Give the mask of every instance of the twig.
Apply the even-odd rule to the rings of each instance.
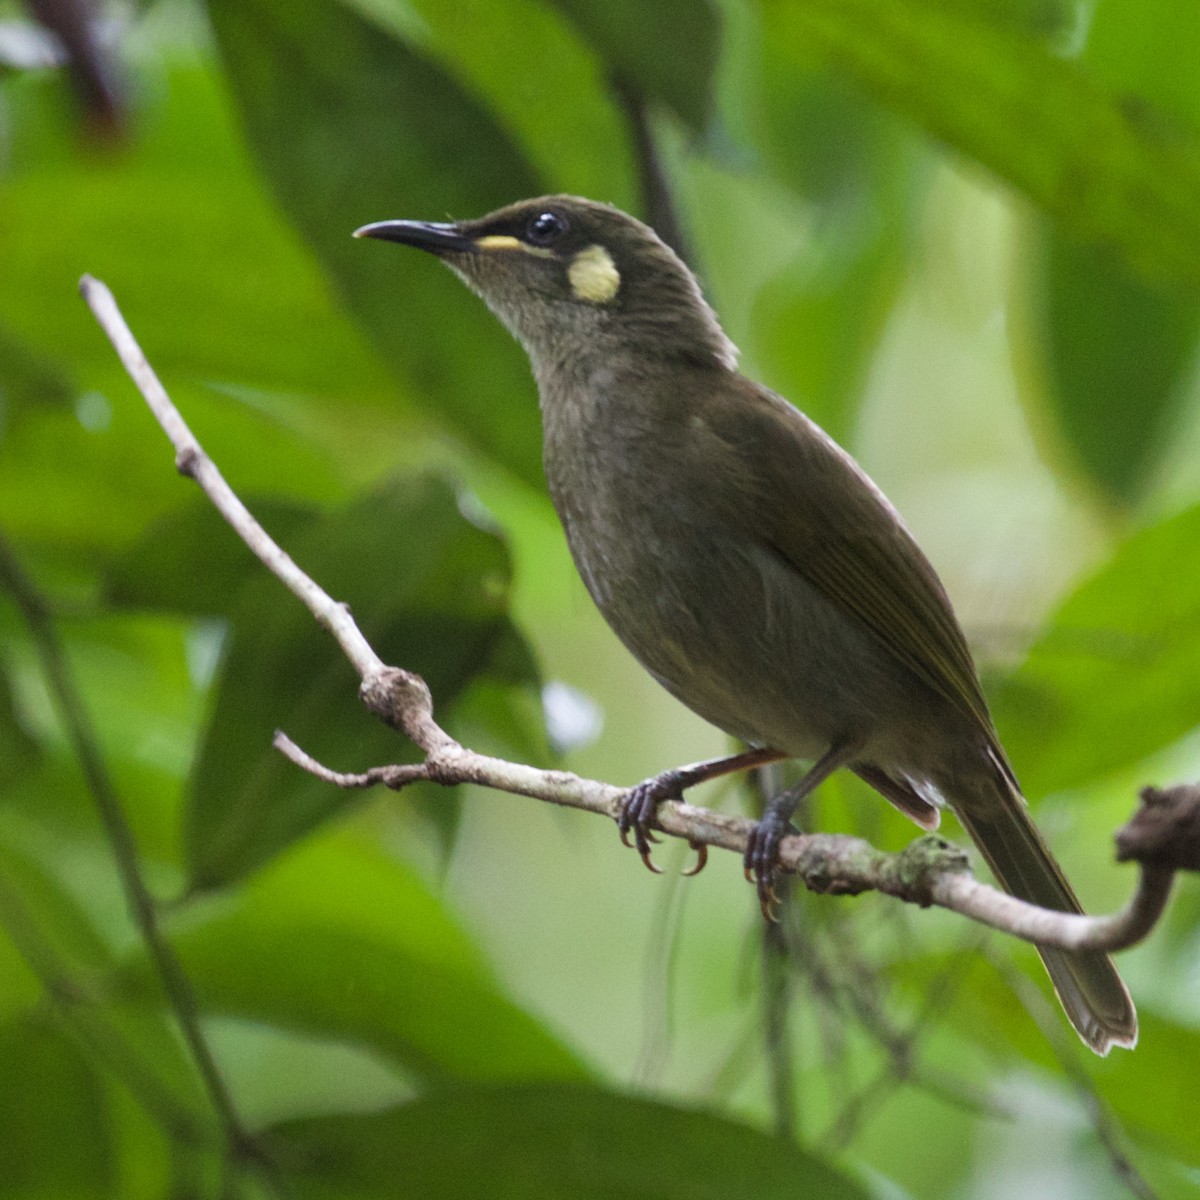
[[[307,606],[319,623],[331,632],[361,677],[360,696],[372,712],[410,738],[426,756],[422,764],[379,768],[343,777],[315,763],[281,734],[274,744],[299,765],[343,786],[360,787],[382,782],[397,789],[420,779],[443,784],[469,783],[614,817],[627,790],[562,771],[548,771],[475,753],[451,738],[435,721],[429,688],[418,675],[383,664],[356,626],[347,608],[333,600],[276,545],[233,493],[168,398],[104,284],[86,275],[80,283],[82,294],[174,446],[180,471],[195,481],[263,563]],[[833,894],[855,894],[875,890],[921,906],[938,905],[1034,944],[1072,949],[1120,949],[1143,939],[1166,907],[1175,860],[1168,861],[1152,837],[1127,856],[1139,858],[1140,875],[1133,899],[1116,915],[1097,917],[1051,911],[1010,897],[973,879],[965,853],[939,837],[924,837],[898,855],[881,852],[862,839],[846,835],[814,834],[785,837],[780,848],[780,868],[798,875],[810,890]],[[655,826],[669,835],[743,854],[753,823],[745,819],[669,800],[658,807]],[[1200,814],[1200,789],[1176,789],[1152,795],[1175,797],[1182,813]],[[1173,839],[1183,827],[1200,843],[1200,819],[1176,823]]]
[[[872,1080],[848,1098],[817,1144],[834,1153],[845,1150],[873,1108],[878,1108],[886,1098],[902,1085],[909,1084],[946,1103],[983,1117],[1011,1119],[1013,1113],[1001,1107],[974,1083],[942,1069],[921,1065],[918,1054],[920,1040],[932,1030],[948,1010],[972,958],[959,955],[933,977],[924,991],[923,1003],[904,1031],[887,1015],[878,1001],[880,991],[874,975],[860,958],[852,954],[844,961],[850,977],[839,982],[825,962],[808,964],[827,974],[829,987],[841,1003],[847,1004],[863,1029],[871,1036],[887,1055],[887,1062]]]
[[[331,633],[365,683],[371,675],[384,669],[384,665],[359,630],[345,606],[336,603],[318,587],[270,537],[235,494],[179,414],[123,318],[107,285],[86,275],[80,281],[80,291],[117,352],[119,358],[176,451],[176,465],[180,473],[194,480],[247,546],[282,583],[307,606],[317,621]]]
[[[141,870],[137,846],[102,757],[82,699],[75,686],[46,603],[5,542],[0,537],[0,580],[15,600],[36,645],[49,688],[109,841],[129,907],[223,1128],[232,1155],[254,1154],[252,1138],[243,1126],[199,1023],[197,1004],[188,979],[160,929],[153,900]]]

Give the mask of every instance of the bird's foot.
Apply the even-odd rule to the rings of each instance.
[[[778,873],[780,843],[789,829],[788,817],[768,807],[761,820],[755,824],[749,836],[743,862],[745,876],[748,882],[755,884],[761,909],[764,919],[773,922],[778,921],[778,909],[780,898],[775,886]]]
[[[665,800],[682,801],[684,788],[688,782],[682,771],[670,770],[642,782],[629,789],[621,803],[617,821],[622,844],[632,846],[629,837],[633,835],[632,848],[636,848],[645,866],[657,875],[663,873],[651,858],[651,844],[660,841],[651,831],[658,805]],[[697,875],[707,862],[707,846],[692,841],[691,845],[698,855],[694,866],[682,873],[689,876]]]

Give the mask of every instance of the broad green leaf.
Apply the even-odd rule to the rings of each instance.
[[[1037,41],[1016,35],[1006,22],[989,22],[976,5],[966,9],[943,0],[912,0],[900,6],[891,0],[766,0],[766,36],[802,66],[815,53],[859,81],[880,102],[912,120],[957,151],[980,162],[1019,189],[1080,238],[1112,246],[1138,271],[1163,280],[1200,284],[1200,231],[1193,216],[1200,206],[1200,140],[1145,106],[1132,105],[1078,65],[1058,57]]]
[[[58,635],[96,741],[144,854],[158,862],[173,863],[178,855],[178,821],[182,783],[192,758],[202,711],[201,696],[189,667],[189,640],[185,623],[173,615],[135,616],[96,609],[95,615],[65,616],[57,622]],[[39,763],[11,788],[6,804],[40,828],[61,837],[81,840],[77,850],[97,848],[96,863],[104,857],[93,800],[80,772],[74,746],[62,724],[56,705],[45,694],[44,670],[28,645],[21,647],[20,697],[43,751]],[[51,603],[65,606],[73,602],[69,592],[49,591]]]
[[[410,869],[347,837],[333,837],[299,847],[274,863],[228,900],[186,918],[172,941],[206,1011],[372,1048],[418,1076],[431,1079],[489,1079],[582,1076],[584,1070],[572,1053],[500,992],[475,949]],[[130,966],[135,979],[145,980],[147,967],[141,954]]]
[[[13,951],[25,965],[20,972],[36,991],[41,986],[32,982],[59,972],[61,967],[96,974],[112,965],[111,953],[75,900],[30,857],[5,841],[0,844],[0,923],[8,934]],[[11,976],[6,976],[1,990],[6,999],[0,1010],[7,1010],[13,999],[7,994]],[[29,994],[26,986],[21,991]]]
[[[1200,127],[1200,81],[1195,70],[1196,55],[1200,52],[1200,27],[1194,11],[1171,0],[1103,0],[1096,7],[1089,24],[1082,57],[1088,68],[1110,85],[1151,101],[1195,129]]]
[[[1200,306],[1193,296],[1159,288],[1136,277],[1125,263],[1099,247],[1083,245],[1050,228],[1040,249],[1042,260],[1039,309],[1050,377],[1048,398],[1059,425],[1087,474],[1114,500],[1126,504],[1139,498],[1177,422],[1189,386],[1200,323]],[[1200,46],[1200,21],[1171,0],[1105,0],[1095,11],[1081,61],[1085,68],[1126,96],[1128,105],[1147,100],[1194,131],[1200,128],[1200,90],[1194,65]]]
[[[631,210],[636,206],[628,123],[613,99],[607,60],[589,46],[554,4],[539,0],[419,0],[343,0],[443,64],[454,77],[485,100],[496,121],[516,137],[549,191],[563,191],[603,199]]]
[[[1114,1052],[1097,1070],[1098,1090],[1131,1135],[1169,1152],[1193,1168],[1200,1168],[1200,1139],[1196,1138],[1194,1072],[1200,1061],[1200,1030],[1188,1028],[1143,1011],[1140,1015],[1139,1045],[1133,1054]]]
[[[491,114],[442,67],[344,5],[323,0],[210,0],[209,6],[220,49],[253,145],[281,204],[393,366],[433,411],[456,420],[465,434],[525,479],[541,483],[540,430],[525,357],[484,308],[439,264],[415,251],[353,240],[350,233],[360,224],[391,217],[439,219],[480,215],[493,207],[542,190],[522,151]]]
[[[1045,247],[1039,306],[1049,374],[1048,398],[1057,422],[1085,472],[1111,499],[1127,504],[1137,499],[1167,446],[1189,386],[1200,321],[1200,304],[1188,297],[1161,290],[1135,277],[1121,260],[1049,230]]]
[[[84,269],[106,278],[164,381],[210,449],[240,488],[286,487],[292,493],[325,497],[336,493],[324,447],[307,445],[294,431],[313,394],[362,407],[385,398],[399,409],[388,374],[347,318],[337,314],[320,274],[261,195],[209,70],[173,61],[155,64],[144,90],[156,98],[138,138],[117,157],[76,158],[32,135],[50,102],[37,80],[11,94],[15,147],[0,193],[0,320],[27,354],[81,390],[74,406],[41,404],[27,387],[13,393],[0,453],[0,502],[11,537],[28,539],[79,575],[135,536],[148,518],[188,490],[171,467],[171,451],[81,299],[76,286]],[[295,395],[290,404],[268,404],[280,391]]]
[[[104,1086],[68,1037],[56,1029],[34,1020],[0,1026],[0,1123],[5,1131],[0,1141],[0,1179],[5,1200],[45,1200],[50,1197],[70,1197],[74,1200],[105,1200],[114,1195],[115,1175],[107,1124]]]
[[[772,174],[811,204],[811,222],[798,254],[780,257],[781,270],[761,291],[754,306],[751,337],[742,339],[772,385],[791,398],[838,440],[850,438],[871,357],[902,280],[920,159],[911,136],[827,67],[802,67],[767,38],[758,45],[756,141]]]
[[[1081,18],[1078,4],[1073,0],[960,0],[960,8],[973,9],[983,18],[1001,28],[1007,27],[1026,35],[1049,38],[1071,33]]]
[[[714,1115],[587,1087],[530,1085],[500,1088],[457,1089],[378,1114],[291,1122],[270,1131],[281,1162],[293,1164],[287,1180],[302,1200],[394,1196],[401,1163],[406,1192],[433,1200],[483,1194],[495,1200],[652,1200],[675,1196],[706,1200],[819,1197],[823,1200],[864,1199],[868,1194],[860,1185],[797,1146]]]
[[[752,350],[766,380],[841,442],[850,441],[872,358],[902,279],[903,260],[895,240],[873,237],[838,245],[834,236],[821,255],[803,254],[761,291],[753,313],[755,335]]]
[[[156,992],[153,1004],[131,1003],[112,986],[116,957],[76,898],[32,858],[8,844],[0,844],[0,959],[5,969],[0,988],[0,1042],[28,1021],[41,1025],[50,1012],[94,1066],[119,1078],[136,1101],[181,1135],[215,1138],[216,1134],[196,1073]],[[12,1070],[0,1047],[0,1080]],[[38,1085],[34,1078],[23,1080],[30,1088]]]
[[[186,825],[186,845],[193,888],[213,887],[243,874],[357,798],[302,772],[270,747],[273,731],[279,727],[326,765],[352,771],[390,761],[411,761],[415,749],[368,714],[357,699],[357,677],[331,638],[275,579],[255,577],[237,598],[213,714],[191,778]],[[429,684],[439,712],[445,712],[468,681],[480,674],[496,674],[495,655],[503,656],[500,678],[534,677],[527,652],[513,664],[514,634],[505,614],[509,567],[503,544],[462,517],[452,488],[432,478],[398,479],[332,516],[303,529],[287,549],[336,600],[348,603],[362,631],[385,661],[418,672]]]
[[[1139,1043],[1133,1051],[1115,1049],[1101,1060],[1076,1043],[1031,946],[994,936],[993,954],[1020,959],[1020,968],[1041,993],[1043,1014],[1062,1023],[1057,1047],[1047,1038],[1045,1031],[991,964],[978,951],[966,951],[975,955],[953,993],[953,1002],[941,1010],[941,1019],[988,1054],[997,1073],[1023,1064],[1067,1083],[1071,1075],[1060,1060],[1061,1049],[1076,1053],[1077,1068],[1090,1080],[1132,1139],[1171,1154],[1193,1166],[1200,1165],[1200,1145],[1195,1136],[1194,1089],[1189,1085],[1200,1057],[1200,1032],[1162,1018],[1139,1001]],[[919,998],[927,996],[934,980],[957,967],[950,956],[941,953],[924,955],[893,965],[892,975]]]
[[[148,522],[197,494],[194,487],[175,472],[171,447],[126,378],[119,379],[113,392],[89,396],[105,419],[88,428],[72,410],[43,407],[26,411],[0,444],[0,501],[9,534],[71,576],[70,585],[82,586],[143,533]],[[326,448],[254,407],[172,379],[170,390],[228,478],[246,495],[261,490],[326,501],[343,497],[346,488],[331,466]]]
[[[1079,587],[1058,609],[1019,667],[991,690],[992,707],[1001,736],[1030,795],[1076,786],[1101,777],[1172,743],[1200,722],[1200,574],[1179,567],[1193,560],[1200,542],[1200,507],[1194,507],[1130,536],[1106,566]]]
[[[174,393],[181,378],[373,401],[394,391],[387,374],[362,337],[338,310],[320,273],[270,204],[243,149],[216,71],[182,55],[143,66],[139,85],[152,99],[135,140],[117,156],[74,157],[32,135],[54,98],[35,85],[13,92],[11,117],[18,143],[0,195],[0,317],[29,354],[86,390],[99,389],[113,398],[129,386],[111,348],[77,295],[78,279],[86,271],[107,281],[160,375]]]
[[[664,0],[650,4],[634,0],[553,0],[553,4],[562,12],[605,60],[613,77],[643,97],[666,104],[697,133],[707,126],[712,102],[713,77],[720,48],[720,24],[718,8],[711,0]]]
[[[752,134],[755,146],[770,174],[796,193],[819,206],[818,219],[834,217],[885,220],[912,203],[906,195],[914,147],[912,139],[895,117],[875,105],[853,82],[817,58],[798,58],[796,51],[762,35],[755,42],[755,69],[751,76]]]
[[[206,498],[195,494],[182,505],[151,522],[141,539],[112,564],[105,581],[105,594],[110,601],[122,607],[165,610],[200,616],[229,616],[239,590],[250,579],[267,571]],[[243,501],[276,542],[285,546],[301,531],[320,519],[318,508],[280,499],[245,496]]]
[[[58,366],[35,351],[5,328],[0,325],[0,437],[15,412],[29,405],[40,404],[65,405],[73,394],[71,384]]]

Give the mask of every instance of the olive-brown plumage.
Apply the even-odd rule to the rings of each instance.
[[[1046,907],[1080,912],[1078,901],[1034,826],[994,730],[965,639],[938,577],[887,500],[854,461],[796,407],[736,372],[736,353],[688,269],[650,228],[614,208],[576,197],[552,196],[517,203],[480,219],[445,225],[390,220],[357,231],[437,253],[483,298],[529,353],[540,396],[547,480],[576,565],[592,597],[621,640],[668,690],[705,719],[773,757],[797,757],[815,763],[799,786],[772,802],[752,838],[745,862],[769,911],[778,845],[798,800],[838,767],[849,767],[922,826],[936,828],[943,801],[953,809],[1007,891]],[[1045,948],[1040,951],[1072,1025],[1097,1053],[1136,1043],[1137,1021],[1130,997],[1107,955]],[[621,823],[649,862],[648,829],[657,802],[704,778],[747,763],[739,758],[665,774],[633,788]]]

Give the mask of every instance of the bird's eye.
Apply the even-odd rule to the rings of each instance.
[[[565,235],[568,230],[568,224],[566,218],[554,211],[545,211],[534,217],[529,223],[526,230],[526,238],[529,243],[538,246],[547,246]]]

